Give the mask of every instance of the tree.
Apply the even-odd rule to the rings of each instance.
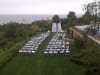
[[[94,16],[94,19],[95,25],[99,16],[100,18],[100,1],[94,1],[96,2],[87,3],[89,4],[84,4],[84,8],[83,8],[85,11],[85,13],[88,12],[93,16]]]
[[[67,16],[67,19],[69,23],[69,25],[75,25],[76,23],[76,16],[75,12],[71,11],[70,11]]]
[[[44,31],[42,32],[49,30],[50,29],[50,25],[47,24],[49,23],[45,20],[40,20],[42,21],[36,21],[31,24],[34,26],[38,26],[40,28],[37,30],[42,31]]]
[[[69,18],[76,18],[75,12],[74,11],[70,11],[68,15],[66,16]]]
[[[94,20],[94,16],[91,15],[89,11],[86,11],[88,12],[84,12],[86,13],[82,16],[84,24],[90,24],[90,22]]]
[[[14,40],[15,42],[16,40],[16,29],[17,25],[16,27],[17,23],[8,23],[8,25],[6,25],[5,35],[6,37]]]
[[[7,46],[7,39],[2,39],[0,42],[0,50],[1,48],[4,52]]]
[[[54,23],[55,21],[57,24],[60,20],[59,16],[58,15],[54,15],[52,19]]]

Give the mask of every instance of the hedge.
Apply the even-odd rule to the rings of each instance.
[[[12,48],[11,48],[0,54],[0,70],[11,58],[12,60],[12,58],[20,48],[22,46],[19,44],[14,45]]]

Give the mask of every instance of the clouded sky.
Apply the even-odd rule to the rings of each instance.
[[[0,0],[0,14],[66,14],[70,11],[74,11],[78,14],[80,14],[84,13],[82,9],[83,8],[82,5],[92,1],[95,1],[93,0]]]

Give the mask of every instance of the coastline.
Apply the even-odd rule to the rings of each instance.
[[[44,15],[46,14],[40,15],[37,14],[33,15],[27,15],[29,14],[23,15],[19,14],[17,15],[11,14],[13,15],[9,14],[4,14],[0,15],[0,25],[6,24],[10,22],[13,22],[26,24],[30,24],[35,21],[42,20],[51,20],[53,16],[54,15]],[[60,15],[59,14],[60,18],[65,18],[67,16],[65,15]]]

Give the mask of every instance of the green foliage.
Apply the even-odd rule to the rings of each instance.
[[[5,66],[3,70],[0,71],[0,75],[83,75],[83,71],[84,71],[83,67],[80,66],[71,62],[70,59],[70,55],[56,55],[58,56],[54,55],[55,56],[49,55],[50,56],[43,54],[44,50],[48,44],[50,40],[51,40],[54,35],[54,33],[50,33],[52,34],[46,38],[39,47],[37,53],[33,55],[28,55],[22,56],[24,55],[18,56],[20,55],[15,56],[15,58]]]
[[[91,75],[95,74],[95,75],[99,75],[100,71],[100,62],[99,64],[100,60],[100,47],[98,50],[98,48],[94,46],[90,47],[92,46],[89,47],[85,50],[83,52],[84,56],[83,59],[84,57],[84,62],[86,62],[86,64],[88,67],[87,73],[90,73]],[[92,73],[93,74],[91,74],[91,73]]]
[[[61,19],[62,24],[62,28],[65,29],[67,29],[71,26],[73,26],[77,24],[77,21],[78,17],[77,19],[76,15],[74,11],[70,11],[67,16],[67,18],[65,18]]]
[[[0,41],[0,47],[4,52],[5,50],[7,45],[7,41],[8,40],[4,39]]]
[[[80,38],[75,38],[75,46],[78,48],[84,48],[86,42],[82,39]]]
[[[20,48],[20,44],[17,44],[15,45],[11,48],[7,50],[4,52],[0,53],[0,68],[4,66],[13,56],[19,49]]]
[[[6,26],[5,33],[5,37],[14,38],[12,39],[16,38],[16,28],[17,26],[16,25],[18,24],[14,23],[8,23]]]
[[[61,20],[62,24],[62,29],[66,29],[64,30],[68,29],[68,23],[67,25],[68,22],[66,18],[62,18]]]
[[[1,27],[0,36],[0,68],[8,62],[13,56],[16,52],[18,49],[19,51],[19,49],[21,45],[17,44],[20,42],[24,41],[28,39],[32,36],[38,32],[36,31],[34,31],[31,27],[31,25],[23,25],[16,23],[11,23],[13,22],[6,24],[1,26],[0,29]]]
[[[76,21],[76,16],[75,12],[71,11],[70,11],[67,16],[68,18],[67,19],[69,23],[70,26],[71,24],[71,26],[75,25]]]
[[[54,15],[52,19],[52,21],[56,23],[60,22],[60,19],[58,15]]]
[[[31,25],[29,25],[21,24],[10,22],[12,23],[5,24],[1,26],[0,27],[1,28],[0,33],[0,50],[5,50],[11,47],[12,47],[12,45],[17,43],[21,41],[23,41],[27,39],[37,33],[38,32],[31,28]]]
[[[92,16],[88,11],[82,16],[83,20],[83,24],[90,24],[90,22],[95,20],[94,16]]]
[[[36,25],[39,27],[39,30],[37,31],[41,32],[39,31],[44,32],[50,29],[50,26],[47,21],[43,20],[39,21],[36,21],[32,23],[33,26]]]
[[[73,18],[71,19],[76,18],[75,12],[71,11],[70,11],[67,16],[69,18]]]
[[[100,62],[99,64],[100,60],[100,47],[99,46],[92,43],[87,42],[85,40],[77,39],[78,40],[74,39],[77,41],[73,44],[74,48],[72,48],[73,52],[74,50],[77,51],[77,52],[72,55],[71,59],[73,62],[83,66],[86,68],[85,73],[85,75],[99,75],[100,73]],[[85,48],[84,47],[84,42],[85,44]],[[88,45],[86,45],[88,43],[90,44]]]

